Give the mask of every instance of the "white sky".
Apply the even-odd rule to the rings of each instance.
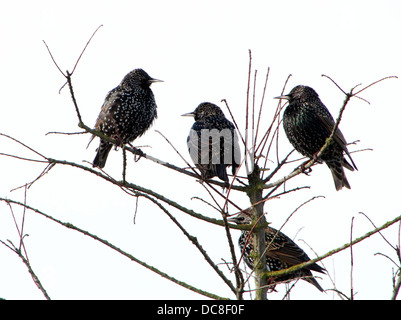
[[[287,75],[292,74],[288,88],[303,84],[314,88],[335,118],[344,98],[340,91],[321,74],[329,75],[347,91],[359,83],[366,85],[385,76],[401,75],[401,1],[204,1],[200,4],[190,1],[74,1],[59,3],[52,1],[28,1],[8,2],[0,12],[0,27],[2,38],[0,87],[2,92],[2,115],[0,119],[0,132],[13,136],[49,157],[78,162],[93,160],[98,141],[86,149],[89,136],[44,135],[49,131],[78,132],[76,115],[67,88],[58,93],[65,80],[54,66],[42,41],[46,41],[62,70],[70,70],[93,31],[103,24],[82,58],[74,75],[74,88],[84,122],[93,126],[106,94],[132,69],[141,67],[153,77],[165,81],[152,86],[158,106],[159,117],[147,134],[136,141],[136,145],[152,145],[145,152],[180,166],[185,164],[155,130],[161,131],[188,158],[185,140],[193,121],[179,116],[194,109],[200,102],[210,101],[224,107],[220,100],[226,98],[239,123],[243,125],[248,65],[248,49],[252,50],[254,68],[259,71],[257,101],[267,68],[271,68],[265,103],[265,110],[274,109],[277,102],[271,98],[280,94]],[[348,141],[361,140],[357,148],[374,148],[373,152],[356,153],[353,157],[360,171],[346,173],[353,190],[335,191],[330,172],[325,165],[316,166],[309,177],[299,176],[287,186],[310,185],[312,189],[266,203],[267,219],[277,229],[298,205],[315,195],[325,195],[296,213],[283,230],[289,237],[297,236],[297,243],[313,258],[313,251],[322,254],[349,241],[351,218],[355,216],[353,235],[358,237],[373,228],[359,212],[365,212],[378,226],[401,214],[399,195],[399,121],[401,114],[397,95],[400,90],[400,79],[391,79],[374,86],[362,94],[371,104],[355,99],[347,106],[340,128]],[[142,198],[134,226],[135,200],[96,177],[73,168],[58,166],[28,191],[28,204],[60,220],[72,223],[110,241],[140,259],[179,279],[207,291],[226,297],[235,298],[193,246],[161,211]],[[31,264],[52,299],[189,299],[204,298],[160,277],[85,236],[66,229],[29,212],[25,222],[26,244]],[[392,263],[374,253],[381,252],[397,258],[380,236],[376,235],[354,249],[354,288],[359,299],[389,299],[392,289]],[[203,214],[219,218],[211,209],[190,197],[207,195],[196,181],[142,159],[128,166],[128,180],[154,190]],[[8,299],[43,299],[23,264],[14,253],[0,245],[0,297]],[[171,210],[176,217],[210,254],[216,263],[231,259],[223,229]],[[41,165],[0,157],[0,196],[23,201],[23,191],[9,191],[36,178],[43,169]],[[338,290],[350,294],[350,250],[322,261],[335,280]],[[0,240],[19,242],[9,208],[3,202],[0,206]],[[291,295],[293,299],[337,299],[332,293],[322,294],[306,282],[297,284]],[[121,178],[121,152],[111,151],[105,170],[117,178]],[[29,155],[23,150],[1,137],[0,152]],[[384,232],[393,245],[397,244],[397,226]],[[279,153],[283,157],[292,148],[283,137]],[[286,289],[282,284],[270,298],[280,300]],[[235,200],[245,208],[249,203],[246,196],[235,194]],[[326,275],[319,282],[326,290],[333,287]],[[21,208],[14,207],[14,212],[20,217]],[[233,232],[235,243],[240,233]]]

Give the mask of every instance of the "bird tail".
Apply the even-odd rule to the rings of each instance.
[[[105,166],[108,155],[112,147],[112,144],[108,142],[102,141],[101,140],[99,147],[98,147],[96,156],[94,160],[93,161],[93,167],[97,167],[102,168]]]
[[[351,156],[347,149],[345,149],[345,151],[348,157],[352,164],[350,164],[344,157],[343,160],[343,166],[349,170],[351,171],[358,170],[358,169]]]
[[[232,175],[235,176],[239,167],[239,166],[240,165],[235,162],[233,162],[232,167]]]
[[[226,165],[222,164],[216,164],[215,168],[217,176],[222,180],[228,183],[229,179],[228,178],[226,169]]]
[[[311,271],[320,272],[318,273],[326,274],[326,270],[317,264],[315,263],[311,265],[310,265],[305,273],[310,276],[305,277],[304,280],[305,280],[313,285],[319,290],[322,292],[324,291],[324,290],[317,281],[312,275]]]
[[[332,174],[335,185],[336,190],[338,191],[345,187],[349,189],[351,189],[350,185],[347,179],[343,168],[343,164],[339,161],[329,162],[325,161],[328,166]],[[348,169],[349,169],[349,165],[347,162],[348,166],[346,165],[344,166]]]
[[[316,287],[319,291],[324,292],[324,290],[313,276],[302,278],[306,281],[310,283]]]
[[[344,157],[343,162],[343,166],[349,170],[352,171],[356,170],[354,169],[358,170],[352,159],[353,158],[350,158],[352,163],[352,166]]]

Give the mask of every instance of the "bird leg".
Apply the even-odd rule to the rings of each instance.
[[[308,175],[312,172],[312,168],[311,167],[307,168],[304,167],[312,160],[315,162],[321,163],[322,162],[318,157],[318,153],[320,152],[315,152],[317,153],[313,154],[312,158],[307,160],[301,164],[299,168],[300,168],[301,172],[307,175]]]
[[[141,149],[134,147],[134,148],[138,154],[137,153],[138,158],[135,159],[136,162],[140,160],[141,158],[145,156],[145,152],[144,154],[143,151]]]
[[[299,167],[302,173],[307,174],[305,175],[309,175],[312,171],[312,168],[311,167],[307,168],[304,167],[310,162],[310,159],[307,160],[300,165]]]
[[[277,283],[276,283],[274,278],[269,278],[267,279],[268,287],[267,289],[269,293],[273,292],[277,292],[277,290],[275,288]]]
[[[226,181],[225,180],[224,185],[222,188],[223,188],[223,193],[227,193],[230,187],[230,183]]]
[[[131,147],[131,148],[135,150],[135,156],[138,156],[138,158],[134,157],[134,161],[136,162],[140,160],[140,158],[145,156],[145,153],[140,149],[134,146],[130,143],[127,144]]]

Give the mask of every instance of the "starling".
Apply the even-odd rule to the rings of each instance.
[[[196,166],[200,171],[203,180],[207,180],[216,176],[228,184],[228,178],[226,168],[228,166],[232,166],[232,174],[235,175],[236,171],[239,166],[241,161],[241,157],[237,134],[233,123],[228,120],[220,108],[214,104],[209,102],[203,102],[192,113],[183,114],[183,116],[190,116],[194,117],[195,122],[192,127],[189,135],[187,139],[187,144],[191,159]]]
[[[284,129],[289,140],[296,150],[306,157],[315,158],[317,154],[323,146],[330,135],[335,125],[335,121],[326,107],[321,101],[317,93],[311,87],[299,85],[292,89],[288,95],[280,96],[276,98],[281,99],[287,99],[289,103],[284,112],[283,119],[283,123]],[[321,156],[321,160],[325,162],[331,171],[337,191],[345,187],[351,189],[344,172],[344,167],[352,171],[357,168],[351,157],[347,148],[347,142],[338,127],[333,136],[333,140],[324,151]],[[343,151],[345,152],[351,161],[352,165],[345,159]]]
[[[135,69],[126,75],[118,86],[109,92],[105,99],[102,108],[95,125],[95,129],[116,140],[120,147],[134,140],[142,135],[146,132],[157,117],[157,108],[153,93],[150,88],[151,83],[161,81],[151,78],[143,69]],[[109,153],[113,144],[105,140],[101,140],[92,166],[102,168],[104,167]],[[89,143],[94,139],[93,135]]]
[[[310,259],[306,253],[296,244],[291,239],[281,232],[271,227],[266,227],[265,231],[266,237],[266,265],[268,271],[278,271],[309,261]],[[325,269],[314,263],[306,267],[292,273],[268,279],[271,285],[272,285],[297,279],[302,279],[310,283],[323,292],[323,289],[312,275],[311,271],[315,271],[321,273],[325,273]],[[254,265],[252,256],[253,250],[253,233],[248,231],[243,231],[238,241],[245,263],[253,271]],[[235,217],[227,219],[229,221],[239,224],[250,224],[252,221],[249,211],[243,211]]]

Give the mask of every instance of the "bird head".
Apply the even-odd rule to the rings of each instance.
[[[155,79],[149,76],[144,70],[139,68],[140,69],[135,69],[130,72],[125,76],[120,85],[123,86],[128,86],[130,87],[139,85],[145,89],[150,87],[151,84],[155,82],[164,82],[161,80]]]
[[[235,223],[239,225],[250,224],[252,221],[251,210],[249,209],[248,209],[241,211],[239,214],[233,217],[226,219],[230,222],[231,222]]]
[[[291,90],[289,94],[276,97],[273,99],[284,99],[289,101],[290,104],[293,101],[309,101],[310,99],[314,99],[318,98],[318,95],[314,89],[310,87],[301,85],[298,85]]]
[[[224,117],[224,114],[220,108],[216,105],[212,103],[208,102],[204,102],[200,104],[199,104],[197,108],[192,112],[183,114],[182,116],[190,116],[195,118],[195,121],[201,120],[203,121],[210,117],[214,117],[216,116],[220,117]]]

